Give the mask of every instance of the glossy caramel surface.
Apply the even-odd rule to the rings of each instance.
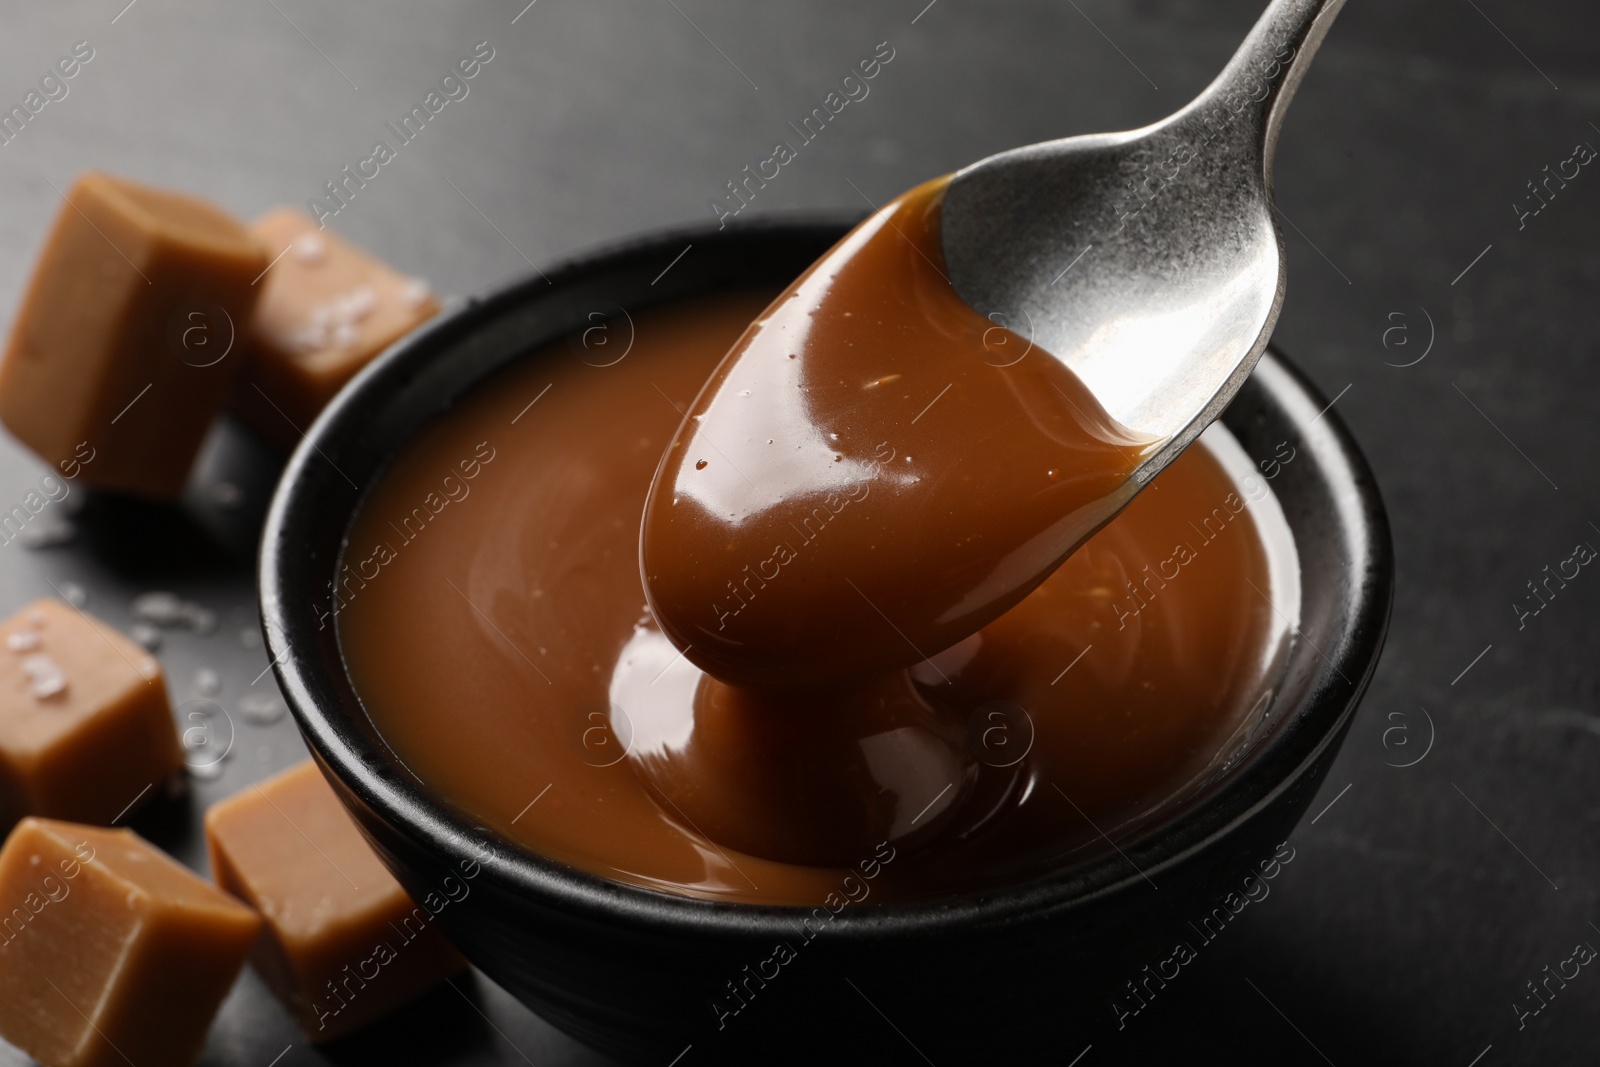
[[[689,660],[726,682],[760,685],[816,684],[866,676],[914,664],[964,638],[1018,602],[1132,495],[1127,479],[1147,446],[1116,426],[1072,372],[1029,341],[969,307],[953,292],[942,268],[938,218],[945,178],[912,189],[862,223],[777,298],[741,337],[694,403],[668,449],[646,502],[640,560],[654,617]]]
[[[418,435],[375,485],[351,527],[336,618],[352,679],[378,729],[421,780],[498,830],[543,855],[600,876],[695,897],[812,905],[837,889],[848,865],[818,866],[763,859],[713,837],[649,788],[632,764],[681,740],[704,677],[652,624],[636,562],[641,513],[661,455],[703,382],[773,294],[723,296],[634,313],[636,337],[625,359],[603,366],[577,343],[559,342],[499,374]],[[1099,852],[1191,790],[1245,741],[1284,644],[1283,624],[1274,613],[1287,573],[1268,561],[1288,534],[1271,496],[1232,441],[1213,430],[1012,610],[946,652],[891,677],[911,720],[932,708],[937,742],[961,764],[963,803],[942,816],[934,780],[904,782],[902,802],[880,816],[902,826],[933,806],[902,846],[856,859],[893,854],[875,883],[875,900],[934,896],[961,888],[1016,882]],[[883,729],[853,739],[864,766],[907,721],[880,719]],[[808,733],[821,753],[835,743]]]

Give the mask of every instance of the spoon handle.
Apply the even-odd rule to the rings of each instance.
[[[1196,99],[1171,119],[1174,126],[1184,127],[1207,143],[1215,141],[1226,149],[1258,163],[1269,192],[1272,187],[1272,167],[1279,131],[1289,103],[1344,0],[1273,0],[1222,72]]]

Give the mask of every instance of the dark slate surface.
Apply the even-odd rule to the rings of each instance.
[[[1592,1063],[1600,978],[1587,967],[1520,1029],[1512,1003],[1582,940],[1600,945],[1595,642],[1600,628],[1600,578],[1583,572],[1519,629],[1524,584],[1600,536],[1594,475],[1600,171],[1589,167],[1519,227],[1525,184],[1600,135],[1595,9],[1580,0],[1515,5],[1504,0],[1351,1],[1300,94],[1281,143],[1278,187],[1288,220],[1289,296],[1277,340],[1321,382],[1372,457],[1393,518],[1400,577],[1388,650],[1349,740],[1268,899],[1252,907],[1125,1028],[1061,1034],[1059,1063],[1168,1062],[1210,1051],[1241,1063]],[[896,51],[865,100],[850,106],[748,210],[862,206],[990,152],[1053,136],[1142,125],[1178,107],[1219,68],[1258,11],[1252,0],[1073,0],[740,4],[693,0],[505,0],[493,4],[99,1],[8,6],[0,39],[0,101],[9,106],[80,39],[95,57],[0,155],[0,316],[8,321],[47,224],[74,173],[93,166],[201,192],[243,215],[309,198],[483,39],[496,50],[484,72],[333,221],[339,231],[454,294],[468,294],[589,245],[712,214],[707,203],[744,164],[755,162],[882,40]],[[200,866],[196,825],[204,804],[302,756],[293,725],[249,726],[237,701],[272,685],[261,650],[240,636],[255,624],[250,558],[273,463],[238,435],[223,431],[184,513],[88,503],[76,544],[44,550],[0,548],[0,610],[77,582],[93,611],[124,627],[137,592],[173,589],[218,613],[214,634],[168,634],[160,652],[177,702],[197,696],[196,671],[216,669],[235,736],[220,779],[195,782],[193,800],[140,816],[136,826]],[[394,1027],[324,1051],[309,1048],[247,972],[215,1024],[206,1063],[600,1064],[482,978],[430,997]],[[838,1034],[838,1062],[947,1062],[846,995],[820,1026]],[[10,440],[0,440],[0,501],[22,497],[42,469]],[[225,510],[205,488],[222,480],[247,490],[243,508]]]

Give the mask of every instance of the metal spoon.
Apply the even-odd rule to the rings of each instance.
[[[1283,302],[1285,272],[1281,233],[1274,219],[1272,167],[1279,129],[1291,98],[1344,0],[1274,0],[1219,77],[1190,104],[1158,124],[1128,132],[1067,138],[1000,153],[958,171],[944,196],[941,225],[944,256],[953,287],[968,304],[1052,353],[1074,371],[1111,415],[1128,428],[1166,442],[1134,471],[1135,485],[1154,477],[1221,414],[1263,353]]]
[[[1260,358],[1281,305],[1285,265],[1271,201],[1270,162],[1285,106],[1342,0],[1275,0],[1222,75],[1195,103],[1147,130],[1050,142],[999,155],[899,197],[834,247],[747,329],[696,399],[656,471],[641,527],[640,571],[653,617],[686,659],[727,684],[818,687],[904,668],[952,647],[1017,604],[1218,416]],[[970,349],[981,314],[1032,340],[1074,372],[1070,383],[1130,433],[1073,426],[1045,383],[1061,367],[1035,360],[1002,375]],[[968,408],[942,425],[917,428],[911,394],[935,401],[958,382]]]

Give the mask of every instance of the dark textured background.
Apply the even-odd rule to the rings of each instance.
[[[1187,1061],[1206,1050],[1237,1063],[1593,1063],[1599,1044],[1600,974],[1588,967],[1521,1031],[1511,1006],[1529,981],[1585,940],[1600,946],[1597,669],[1600,579],[1586,570],[1520,631],[1513,608],[1528,581],[1600,535],[1593,497],[1600,171],[1589,167],[1520,231],[1512,204],[1581,140],[1600,146],[1600,15],[1583,0],[1350,0],[1300,93],[1280,144],[1278,188],[1288,227],[1289,296],[1276,339],[1337,402],[1375,466],[1393,521],[1400,576],[1388,650],[1350,737],[1267,900],[1251,907],[1125,1030],[1062,1034],[1060,1062],[1102,1063]],[[0,102],[10,106],[78,39],[97,55],[0,157],[0,316],[8,320],[62,188],[93,166],[201,193],[246,216],[311,197],[482,39],[497,50],[486,70],[335,219],[335,229],[453,294],[470,294],[573,251],[668,224],[711,217],[707,203],[744,164],[756,161],[882,40],[896,58],[749,209],[859,208],[994,151],[1061,135],[1138,126],[1178,108],[1218,70],[1260,9],[1256,0],[1076,0],[746,4],[700,0],[511,0],[489,4],[135,1],[12,3],[0,14]],[[195,695],[195,671],[217,669],[236,734],[221,777],[135,821],[141,830],[199,864],[194,828],[204,804],[302,756],[291,722],[251,727],[235,711],[266,659],[240,635],[255,625],[251,564],[259,512],[275,472],[245,440],[224,429],[183,514],[90,501],[72,546],[0,549],[0,610],[9,611],[69,580],[88,590],[90,610],[123,627],[136,592],[171,588],[215,609],[222,623],[210,636],[169,634],[160,652],[176,703]],[[247,971],[215,1025],[206,1063],[261,1066],[317,1063],[600,1064],[483,979],[439,991],[392,1027],[327,1050],[311,1050]],[[923,1063],[922,1055],[848,992],[821,1026],[839,1034],[838,1062]],[[21,498],[42,469],[8,439],[0,442],[0,501]],[[245,487],[245,508],[223,510],[203,488],[209,478]]]

